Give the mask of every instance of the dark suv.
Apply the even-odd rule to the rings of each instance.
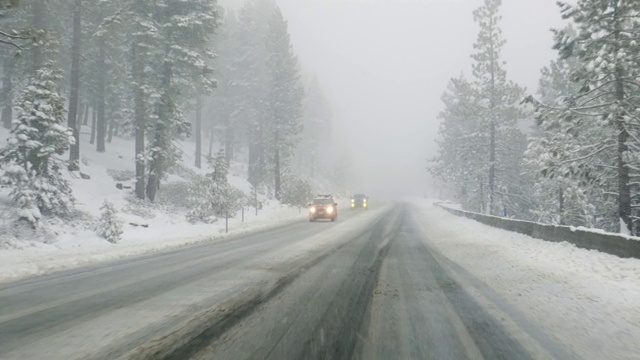
[[[315,221],[319,219],[329,219],[332,221],[336,221],[338,214],[337,204],[331,195],[318,195],[309,205],[309,221],[311,222]]]
[[[351,208],[353,209],[357,208],[368,209],[369,205],[368,200],[369,200],[368,196],[367,196],[363,194],[356,194],[352,197],[351,202]]]

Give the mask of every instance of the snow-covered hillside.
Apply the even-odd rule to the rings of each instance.
[[[99,154],[89,142],[89,128],[85,127],[82,132],[81,153],[81,172],[91,177],[87,179],[69,174],[76,200],[76,212],[68,219],[44,219],[42,229],[35,232],[25,229],[16,229],[10,214],[10,205],[6,189],[2,193],[2,217],[0,225],[0,280],[13,279],[96,262],[110,260],[222,237],[225,233],[225,218],[211,224],[189,224],[185,217],[187,211],[185,195],[191,175],[208,171],[194,167],[194,144],[188,140],[178,144],[182,150],[183,168],[171,175],[163,182],[156,204],[142,204],[134,200],[131,189],[133,182],[127,179],[133,174],[134,142],[114,137],[113,142],[107,144],[107,152]],[[278,201],[259,196],[263,206],[256,217],[255,208],[245,207],[244,224],[242,220],[242,210],[229,220],[229,232],[233,233],[271,226],[303,218],[298,209],[282,205]],[[100,213],[100,208],[106,199],[113,204],[123,225],[123,237],[115,246],[97,235],[95,229]],[[249,195],[252,186],[245,180],[246,165],[241,162],[232,162],[228,183]],[[9,132],[3,128],[0,132],[0,147],[5,144]],[[118,189],[117,184],[122,184],[124,189]]]

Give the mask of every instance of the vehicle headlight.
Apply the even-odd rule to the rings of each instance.
[[[363,199],[363,202],[366,203],[367,201],[367,199]]]
[[[315,207],[311,207],[310,210],[311,213],[315,213],[316,212],[316,208]]]
[[[334,211],[333,207],[330,206],[326,208],[328,209],[326,210],[328,214],[330,214]]]
[[[351,199],[351,202],[354,203],[355,201],[355,199]]]

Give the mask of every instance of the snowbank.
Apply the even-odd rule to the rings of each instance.
[[[640,259],[640,238],[622,234],[607,233],[601,230],[570,227],[568,226],[551,225],[488,215],[451,208],[446,204],[439,202],[434,204],[455,215],[469,218],[487,225],[510,231],[521,233],[539,239],[556,242],[567,242],[584,249],[592,250],[596,250],[621,257],[627,258],[631,257]]]
[[[640,259],[625,259],[596,251],[583,250],[567,243],[548,242],[517,233],[495,228],[461,217],[453,215],[427,202],[417,202],[417,215],[428,245],[459,266],[483,286],[467,284],[465,288],[487,309],[509,329],[515,338],[521,338],[538,345],[536,349],[540,351],[550,351],[554,341],[564,345],[579,359],[637,359],[640,350]],[[513,311],[506,315],[501,313],[505,301]],[[543,329],[542,336],[534,331],[537,327]],[[547,343],[543,338],[552,338]],[[538,326],[527,326],[532,322]]]
[[[75,230],[62,234],[53,242],[49,244],[35,241],[25,242],[21,248],[0,250],[0,282],[7,282],[31,276],[48,274],[57,271],[161,251],[191,245],[202,242],[220,240],[227,236],[265,229],[305,219],[306,213],[300,214],[297,209],[275,205],[260,210],[258,217],[253,213],[245,213],[245,224],[239,217],[229,220],[229,234],[225,233],[224,219],[214,224],[201,224],[193,225],[181,222],[162,226],[153,226],[163,221],[170,221],[169,216],[154,220],[148,228],[125,226],[125,234],[119,244],[112,244],[96,235],[92,230]]]
[[[91,178],[84,178],[77,174],[68,174],[76,201],[76,213],[66,220],[46,219],[43,228],[37,232],[15,229],[7,189],[0,191],[0,281],[7,281],[95,263],[155,252],[204,241],[211,241],[225,236],[225,218],[211,224],[189,224],[185,216],[188,209],[183,196],[193,175],[208,172],[207,165],[203,160],[203,170],[194,166],[195,144],[189,141],[179,143],[183,161],[182,168],[169,176],[163,184],[158,195],[160,199],[153,205],[132,202],[132,178],[134,167],[134,141],[114,137],[112,143],[107,143],[107,153],[98,153],[88,139],[91,130],[85,127],[81,133],[81,154],[80,171]],[[256,217],[254,208],[246,209],[243,224],[241,210],[229,222],[230,235],[305,219],[306,212],[299,213],[297,208],[291,208],[261,196],[260,200],[263,206]],[[97,220],[100,216],[100,208],[106,199],[115,206],[117,218],[122,221],[124,231],[121,240],[115,245],[96,235],[95,229]],[[230,184],[248,194],[252,187],[246,180],[246,166],[240,162],[232,162],[229,177]],[[6,129],[0,129],[0,146],[4,145],[9,134]]]

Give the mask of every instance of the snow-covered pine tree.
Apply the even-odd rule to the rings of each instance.
[[[220,217],[228,216],[229,217],[234,217],[236,212],[241,206],[244,195],[241,191],[235,188],[229,184],[228,179],[229,170],[228,169],[228,164],[223,150],[220,150],[216,157],[211,165],[213,169],[211,176],[213,183],[213,192],[211,200],[215,214]]]
[[[105,239],[114,244],[118,242],[121,238],[123,232],[122,225],[121,221],[117,217],[117,213],[115,207],[109,202],[106,199],[101,207],[101,216],[97,225],[96,230],[97,234],[101,237]]]
[[[210,120],[204,126],[210,134],[208,156],[213,157],[213,143],[216,138],[222,139],[228,163],[234,158],[234,148],[244,140],[249,130],[246,123],[246,117],[243,122],[243,105],[246,101],[247,94],[243,91],[244,84],[242,80],[246,69],[241,65],[246,54],[241,50],[242,46],[239,36],[239,23],[236,13],[232,11],[225,11],[216,39],[216,51],[218,56],[213,63],[216,69],[217,87],[210,98],[208,111]]]
[[[187,220],[192,223],[201,222],[208,223],[216,221],[216,217],[234,217],[236,212],[241,206],[244,194],[230,185],[227,178],[228,174],[228,166],[225,156],[224,151],[221,150],[214,159],[210,160],[210,166],[213,170],[196,181],[190,192],[189,202],[191,203],[191,208],[187,215]]]
[[[305,207],[308,202],[314,197],[313,188],[309,181],[303,179],[296,176],[296,174],[288,167],[283,173],[283,180],[281,196],[281,203],[293,206]]]
[[[488,160],[486,156],[488,137],[484,126],[477,116],[479,112],[477,93],[474,89],[472,84],[463,76],[451,80],[447,90],[441,98],[446,108],[439,114],[440,124],[438,146],[438,154],[430,163],[428,167],[432,175],[438,179],[447,186],[449,191],[455,196],[455,200],[468,209],[480,212],[485,212],[487,203],[487,178]]]
[[[2,89],[0,95],[1,120],[4,127],[10,129],[15,115],[13,106],[21,87],[28,82],[28,78],[35,76],[35,69],[41,66],[44,58],[50,55],[59,43],[50,32],[45,30],[45,15],[48,0],[36,1],[26,1],[18,2],[14,0],[7,0],[17,6],[5,11],[0,11],[0,61],[2,65]],[[34,65],[37,60],[38,66]]]
[[[19,4],[19,0],[0,0],[0,10],[5,10],[17,7]]]
[[[211,195],[213,192],[213,182],[210,176],[206,175],[195,179],[189,190],[188,204],[190,204],[190,208],[186,215],[186,220],[193,224],[200,222],[207,223],[211,223],[217,220],[211,199]]]
[[[517,201],[517,197],[511,198],[518,192],[522,192],[510,181],[519,176],[518,161],[514,161],[514,157],[522,159],[523,150],[518,147],[518,141],[523,142],[522,137],[517,134],[517,121],[524,118],[524,114],[518,105],[524,96],[524,90],[508,79],[501,56],[501,51],[505,44],[499,24],[501,19],[500,8],[503,0],[485,0],[484,4],[474,12],[474,18],[481,28],[474,48],[476,52],[471,56],[474,61],[473,67],[474,85],[476,90],[479,109],[477,117],[485,129],[483,133],[487,135],[488,141],[486,155],[488,159],[488,212],[492,214],[499,214],[502,207]]]
[[[311,81],[307,88],[304,104],[304,109],[302,139],[295,153],[295,164],[299,174],[312,178],[321,175],[330,168],[330,164],[332,154],[325,149],[329,148],[333,148],[332,129],[332,118],[333,116],[330,105],[317,78],[315,76]]]
[[[23,91],[17,103],[19,114],[13,125],[6,147],[0,150],[0,161],[3,170],[2,185],[11,189],[10,197],[23,210],[21,216],[36,224],[41,213],[47,215],[64,215],[72,208],[74,200],[69,182],[62,176],[62,170],[66,168],[66,162],[60,158],[69,147],[72,141],[70,129],[64,126],[65,120],[65,106],[63,98],[59,95],[56,83],[60,78],[60,74],[51,63],[46,63],[37,73],[37,75]],[[26,215],[29,211],[33,215]]]
[[[268,75],[268,94],[265,106],[267,110],[266,117],[266,148],[269,167],[273,172],[275,198],[280,199],[282,180],[282,172],[284,164],[291,155],[299,139],[299,134],[302,129],[302,104],[304,97],[304,90],[300,81],[299,66],[296,56],[293,52],[287,25],[279,8],[275,8],[268,21],[268,32],[266,36]]]
[[[72,10],[73,14],[71,42],[71,56],[69,106],[67,123],[73,132],[74,140],[69,153],[70,165],[74,168],[79,168],[80,150],[80,124],[78,124],[79,97],[80,95],[81,56],[82,48],[82,11],[83,7],[82,0],[74,0],[74,5]]]
[[[2,64],[2,88],[0,91],[0,107],[1,111],[0,120],[2,124],[6,129],[10,129],[14,114],[13,112],[14,100],[16,96],[16,85],[22,80],[22,76],[24,72],[23,68],[27,60],[23,54],[23,49],[18,47],[24,47],[30,37],[29,24],[27,18],[27,11],[24,7],[20,7],[4,14],[4,18],[0,12],[0,18],[2,18],[2,28],[0,28],[0,32],[12,36],[10,37],[0,35],[0,61]]]
[[[640,233],[639,219],[640,195],[640,171],[640,143],[636,135],[640,129],[640,120],[638,116],[639,104],[636,94],[640,84],[640,66],[636,57],[640,50],[638,40],[640,36],[640,3],[632,0],[580,0],[574,5],[560,3],[564,18],[575,24],[575,33],[565,30],[556,31],[556,48],[564,59],[572,58],[576,59],[576,67],[571,73],[570,79],[580,84],[579,90],[567,98],[562,107],[555,107],[530,99],[537,109],[537,118],[558,117],[571,125],[572,135],[581,139],[572,143],[571,158],[563,162],[573,170],[575,176],[580,176],[588,180],[600,193],[598,207],[606,229],[635,234]]]
[[[269,74],[267,66],[267,53],[265,37],[257,34],[268,34],[268,19],[275,9],[275,3],[271,0],[247,0],[240,10],[238,16],[240,23],[238,33],[239,53],[244,55],[235,63],[241,77],[236,80],[239,87],[239,91],[243,94],[239,117],[247,131],[249,152],[248,180],[254,187],[259,188],[266,183],[268,176],[267,172],[266,145],[266,120],[268,112],[265,108],[267,101],[266,96],[269,92],[268,84]]]
[[[151,45],[155,43],[158,31],[157,27],[152,18],[153,13],[150,0],[135,0],[128,15],[126,24],[131,30],[131,58],[130,75],[132,87],[133,109],[133,117],[131,122],[135,135],[135,172],[136,176],[135,193],[137,198],[143,201],[146,197],[146,166],[145,137],[147,129],[149,107],[147,101],[151,97],[147,94],[151,91],[145,71],[147,64]]]
[[[153,202],[161,180],[169,168],[180,156],[173,143],[176,138],[189,133],[190,126],[183,113],[183,106],[188,102],[184,95],[195,93],[194,86],[201,85],[205,88],[213,88],[215,83],[212,78],[212,72],[204,58],[214,55],[209,50],[211,39],[217,26],[218,15],[214,0],[193,0],[188,2],[180,0],[162,0],[154,3],[155,14],[154,19],[157,23],[159,40],[156,51],[160,56],[154,64],[157,77],[158,100],[154,107],[155,116],[149,125],[150,137],[148,150],[149,166],[149,174],[146,189],[147,197]]]
[[[596,209],[591,203],[595,198],[593,183],[583,176],[584,172],[575,170],[571,161],[573,152],[580,142],[589,141],[583,137],[585,130],[576,131],[581,124],[548,114],[550,116],[539,116],[526,153],[526,159],[534,179],[533,196],[535,204],[532,210],[536,221],[552,224],[593,227]],[[566,81],[577,64],[575,59],[562,60],[558,59],[543,69],[538,91],[539,101],[553,107],[562,107],[566,98],[578,92],[578,83]]]

